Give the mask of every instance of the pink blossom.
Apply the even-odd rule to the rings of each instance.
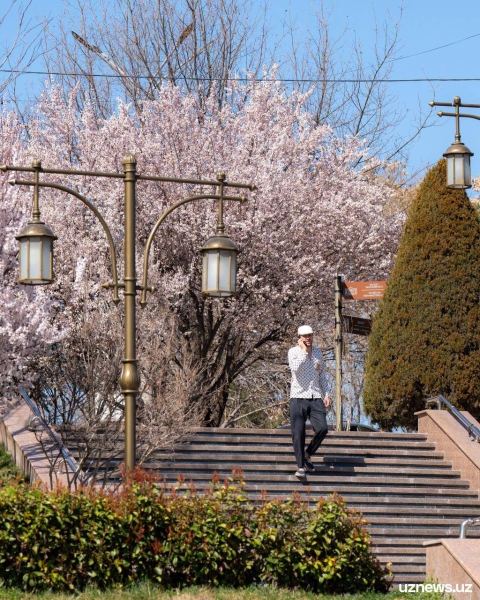
[[[256,183],[258,189],[244,206],[227,202],[225,213],[227,232],[240,247],[237,297],[224,303],[202,299],[200,295],[201,262],[198,250],[215,229],[216,209],[214,201],[193,202],[170,215],[160,229],[152,249],[149,284],[158,288],[139,318],[140,361],[142,332],[161,322],[160,313],[166,310],[174,314],[179,334],[189,332],[192,353],[218,363],[230,360],[230,382],[249,361],[255,360],[263,345],[292,333],[301,320],[331,321],[334,273],[341,272],[348,279],[384,279],[389,272],[402,224],[401,218],[389,216],[385,208],[392,192],[382,179],[371,174],[380,163],[372,159],[358,168],[359,158],[369,156],[362,139],[338,139],[327,126],[315,126],[313,118],[305,109],[306,96],[296,93],[287,95],[278,83],[252,83],[249,87],[233,82],[229,100],[220,109],[213,96],[203,110],[194,96],[168,85],[163,87],[157,100],[145,103],[139,113],[119,101],[117,113],[106,120],[97,120],[89,106],[79,115],[75,107],[75,90],[66,102],[59,88],[51,87],[43,94],[27,133],[13,112],[1,113],[0,163],[30,165],[33,158],[41,158],[43,167],[122,172],[122,159],[127,151],[136,154],[140,173],[178,177],[212,179],[218,170],[226,171],[228,181]],[[16,234],[29,218],[32,189],[7,186],[8,175],[0,178],[2,231],[0,262],[3,271],[0,357],[3,389],[27,367],[34,352],[46,352],[52,341],[67,333],[79,302],[98,314],[99,328],[105,313],[116,310],[101,284],[111,280],[108,248],[104,232],[92,214],[77,199],[53,190],[41,190],[41,216],[59,238],[55,245],[55,284],[44,289],[27,289],[16,286],[17,258]],[[123,184],[121,180],[75,176],[42,175],[42,179],[70,186],[90,199],[103,214],[116,240],[119,265],[122,273],[123,231]],[[175,201],[201,190],[194,186],[140,181],[137,185],[137,262],[139,279],[145,241],[160,214]]]

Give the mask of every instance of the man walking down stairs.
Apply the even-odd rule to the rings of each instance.
[[[321,350],[313,347],[313,329],[308,325],[298,327],[298,344],[288,351],[288,361],[292,376],[290,394],[290,418],[292,438],[297,466],[296,476],[301,479],[306,477],[307,472],[316,472],[311,458],[317,451],[328,432],[326,416],[326,410],[331,403],[327,391],[327,383],[325,375],[325,364]],[[314,436],[305,450],[306,422],[309,418],[314,430]]]

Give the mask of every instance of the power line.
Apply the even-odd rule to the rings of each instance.
[[[467,37],[447,44],[427,50],[413,54],[392,59],[387,62],[394,62],[422,55],[428,53],[451,46],[476,37],[480,36],[480,33],[478,33]]]
[[[479,82],[480,78],[408,78],[362,79],[358,78],[344,79],[300,79],[278,78],[271,79],[267,78],[232,77],[218,78],[207,77],[203,78],[199,77],[184,77],[182,76],[177,79],[200,82],[219,81],[261,82],[300,83],[408,83],[435,82]],[[123,75],[117,74],[88,74],[76,72],[58,72],[0,69],[0,73],[6,73],[20,75],[38,75],[55,76],[109,78],[116,79],[152,79],[151,76],[143,75],[127,74]],[[173,77],[162,77],[161,79],[168,81]]]

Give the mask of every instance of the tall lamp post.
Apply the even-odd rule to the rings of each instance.
[[[49,284],[53,282],[53,243],[57,238],[50,228],[41,220],[39,204],[39,188],[51,188],[60,190],[77,198],[94,213],[105,231],[110,250],[112,281],[105,283],[102,287],[113,290],[113,303],[119,304],[119,289],[123,289],[125,298],[124,345],[124,355],[122,372],[120,378],[120,387],[125,400],[125,466],[129,473],[135,468],[136,434],[136,399],[140,385],[140,379],[136,354],[136,291],[141,291],[141,307],[147,304],[147,292],[155,292],[154,288],[147,285],[149,252],[156,232],[166,217],[177,208],[187,203],[208,199],[218,200],[218,212],[217,229],[214,235],[208,239],[202,248],[203,260],[202,295],[223,298],[234,295],[236,291],[236,260],[239,248],[225,233],[223,210],[225,201],[246,202],[245,196],[224,196],[225,187],[256,190],[253,184],[227,182],[224,173],[218,173],[215,181],[211,181],[143,175],[137,173],[135,156],[129,153],[123,158],[124,173],[112,173],[42,168],[40,160],[34,160],[32,167],[2,166],[0,170],[33,173],[33,180],[10,180],[11,185],[33,186],[33,207],[31,219],[17,237],[20,243],[20,260],[19,283],[30,285]],[[118,282],[115,245],[109,227],[96,207],[86,198],[74,190],[58,184],[40,181],[40,174],[62,174],[124,179],[124,207],[125,215],[124,254],[125,266],[123,283]],[[208,185],[218,187],[218,193],[196,195],[180,200],[171,206],[161,215],[151,231],[144,253],[144,265],[142,285],[137,285],[136,262],[136,182],[139,180]]]
[[[456,109],[454,113],[439,111],[438,116],[454,117],[456,126],[455,140],[443,155],[447,161],[447,187],[453,189],[467,189],[472,187],[471,176],[470,158],[473,154],[466,145],[461,142],[460,127],[460,118],[470,118],[480,120],[480,116],[470,114],[460,113],[460,108],[473,108],[480,109],[480,104],[468,104],[462,103],[460,96],[455,96],[451,104],[432,101],[428,104],[431,106],[439,106],[448,107],[452,106]]]

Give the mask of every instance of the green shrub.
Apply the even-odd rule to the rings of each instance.
[[[3,444],[0,444],[0,487],[16,479],[25,479],[20,469],[16,465],[13,461],[11,456],[6,450]]]
[[[365,528],[365,521],[360,514],[346,507],[346,501],[340,496],[335,494],[327,500],[321,499],[314,510],[309,511],[303,503],[293,499],[281,502],[275,501],[267,502],[257,510],[255,535],[252,543],[257,546],[257,556],[261,559],[258,564],[262,565],[261,580],[282,587],[299,587],[325,593],[349,593],[366,590],[387,591],[386,572],[371,553],[370,537]]]
[[[127,585],[140,580],[154,581],[167,588],[191,585],[242,586],[264,582],[284,587],[299,587],[317,592],[360,592],[365,590],[386,591],[389,586],[388,573],[371,553],[369,537],[360,515],[346,508],[345,501],[338,496],[319,502],[313,511],[297,499],[264,501],[256,507],[245,496],[242,484],[231,480],[222,485],[214,481],[210,494],[201,495],[181,485],[181,491],[163,488],[150,478],[136,476],[116,494],[87,489],[72,493],[64,489],[48,492],[22,485],[0,489],[0,583],[4,586],[34,590],[53,589],[58,590],[81,589],[88,585],[95,585],[102,588]]]

